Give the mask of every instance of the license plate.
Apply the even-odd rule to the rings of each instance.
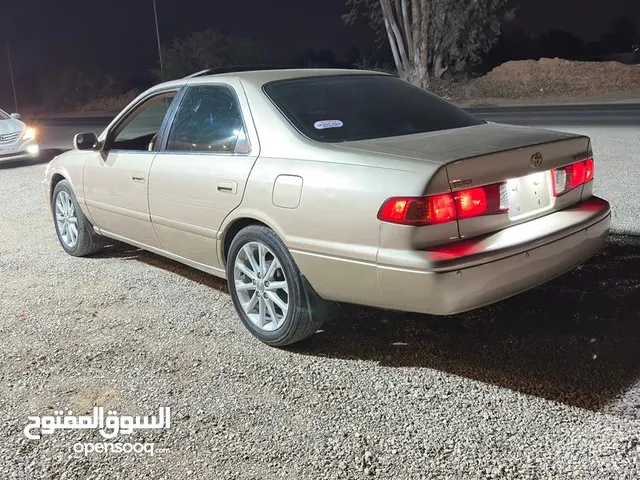
[[[18,148],[14,146],[6,147],[0,146],[0,154],[5,154],[14,153],[17,149]]]
[[[551,207],[552,195],[549,172],[545,171],[509,180],[507,184],[507,188],[509,193],[509,218],[512,220],[517,220],[527,216],[536,214]]]

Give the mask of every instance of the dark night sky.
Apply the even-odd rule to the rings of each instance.
[[[21,77],[36,75],[45,68],[76,61],[81,64],[93,60],[104,72],[123,78],[145,73],[155,65],[157,53],[152,0],[24,0],[18,1],[0,0],[0,31],[10,40],[16,74]],[[317,49],[330,48],[341,58],[353,44],[365,51],[371,51],[371,36],[365,26],[353,29],[342,25],[341,14],[345,11],[344,0],[157,0],[162,43],[169,43],[174,37],[209,28],[251,37],[260,42],[273,54],[285,55],[300,53],[306,48]],[[518,5],[515,23],[535,35],[552,28],[568,30],[588,40],[594,40],[609,27],[614,17],[623,14],[640,26],[640,0],[520,0],[511,2]],[[5,48],[0,51],[0,101],[11,98]]]

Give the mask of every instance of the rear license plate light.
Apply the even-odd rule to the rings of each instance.
[[[507,186],[509,197],[509,219],[515,220],[539,213],[551,207],[552,194],[549,183],[549,171],[544,171],[509,180]]]

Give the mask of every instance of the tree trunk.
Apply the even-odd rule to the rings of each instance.
[[[429,76],[425,68],[418,64],[412,62],[411,67],[406,76],[406,80],[417,86],[423,88],[427,88],[429,84]]]
[[[433,60],[433,76],[439,80],[446,71],[447,71],[448,67],[443,67],[443,62],[444,60],[442,51],[436,51],[433,55],[432,62]]]
[[[419,3],[419,17],[420,23],[417,27],[420,31],[420,43],[416,44],[415,55],[416,59],[415,61],[418,68],[418,76],[416,84],[422,88],[427,88],[429,85],[429,79],[428,62],[429,58],[428,51],[429,44],[428,43],[429,25],[431,12],[430,9],[430,4],[431,0],[413,0],[416,5]]]
[[[428,57],[427,40],[428,36],[429,8],[430,0],[380,0],[380,6],[388,39],[398,74],[401,78],[423,88],[428,87],[428,70],[426,62]]]
[[[384,21],[385,30],[387,34],[390,46],[398,74],[401,78],[405,79],[407,75],[407,69],[408,65],[403,61],[398,43],[398,39],[394,33],[391,23],[393,21],[392,14],[392,8],[388,0],[379,0]]]
[[[408,6],[408,0],[398,0],[400,3],[399,11],[401,14],[403,22],[403,26],[407,44],[408,55],[410,59],[414,56],[414,49],[413,36],[410,13]]]

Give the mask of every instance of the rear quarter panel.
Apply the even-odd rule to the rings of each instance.
[[[378,210],[387,198],[398,195],[420,195],[424,193],[425,186],[439,167],[435,165],[423,166],[418,171],[394,169],[367,165],[368,159],[361,156],[357,158],[336,151],[334,160],[260,157],[252,170],[241,206],[226,219],[222,229],[224,232],[235,221],[242,218],[257,219],[275,230],[290,250],[298,266],[315,290],[325,299],[346,302],[366,302],[380,305],[376,265],[380,242],[381,223],[377,218]],[[297,176],[303,179],[298,208],[276,206],[274,202],[274,185],[279,175]],[[369,163],[377,163],[373,158]]]

